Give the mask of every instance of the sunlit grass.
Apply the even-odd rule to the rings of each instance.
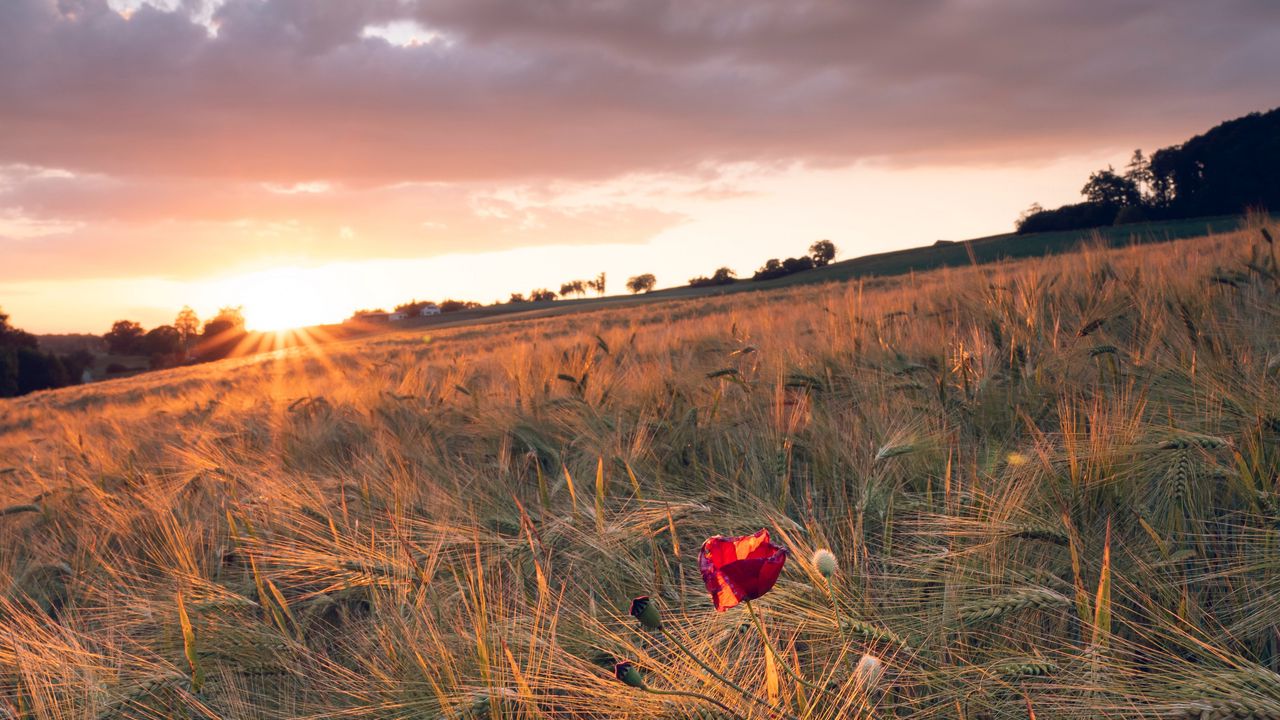
[[[1278,462],[1280,337],[1274,252],[1255,229],[1208,238],[847,284],[801,287],[477,326],[339,342],[309,334],[257,335],[230,360],[0,402],[0,715],[37,718],[476,718],[695,717],[713,704],[637,692],[612,678],[613,660],[630,658],[654,687],[700,693],[750,718],[766,714],[626,614],[632,596],[651,595],[673,637],[734,683],[798,717],[1047,718],[1280,717],[1280,560]],[[793,552],[775,589],[752,604],[782,660],[817,691],[768,666],[766,646],[743,609],[714,613],[695,564],[705,537],[766,529]],[[868,688],[856,667],[867,653],[881,660],[885,674]],[[809,558],[828,548],[837,566],[829,582]]]

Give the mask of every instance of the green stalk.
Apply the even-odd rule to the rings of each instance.
[[[694,692],[674,690],[659,690],[646,685],[642,690],[648,693],[661,696],[685,697],[697,700],[714,705],[730,715],[739,718],[745,718],[742,714],[733,710],[719,701],[709,696]]]
[[[766,651],[771,653],[776,661],[776,664],[782,666],[788,675],[803,686],[820,693],[826,694],[826,689],[813,684],[800,677],[790,666],[786,661],[784,656],[775,648],[769,639],[761,622],[750,601],[745,601],[748,612],[766,647]]]
[[[789,720],[798,720],[800,719],[788,712],[776,708],[765,700],[749,692],[710,666],[690,650],[673,634],[663,628],[658,630],[682,652],[696,663],[705,671],[743,697]]]

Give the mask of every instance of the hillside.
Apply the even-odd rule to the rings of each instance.
[[[0,401],[0,714],[27,718],[650,718],[717,717],[894,718],[1280,718],[1279,584],[1280,264],[1259,225],[1241,231],[972,266],[969,261],[1067,251],[1080,236],[985,240],[864,258],[738,292],[563,303],[564,317],[530,313],[291,349]],[[697,551],[706,538],[764,529],[791,551],[775,587],[745,607],[715,613],[698,568]],[[665,635],[645,630],[626,611],[639,594],[660,609]],[[634,662],[660,696],[618,682],[614,660]],[[827,580],[810,558],[814,549],[830,549],[839,565]],[[1195,227],[1162,226],[1146,238],[1195,234]],[[908,272],[863,283],[809,282]]]
[[[1023,234],[1010,233],[959,241],[941,241],[937,244],[857,257],[781,278],[761,281],[740,280],[730,285],[707,287],[676,286],[638,295],[626,295],[548,302],[493,305],[426,318],[417,318],[393,325],[322,326],[313,335],[345,339],[357,334],[377,334],[390,330],[448,327],[520,318],[557,316],[562,314],[676,299],[700,298],[732,293],[765,290],[803,284],[837,282],[863,278],[886,278],[939,268],[991,263],[1071,252],[1086,244],[1116,247],[1139,244],[1160,243],[1212,233],[1228,232],[1240,228],[1245,221],[1242,216],[1219,216],[1078,230]]]

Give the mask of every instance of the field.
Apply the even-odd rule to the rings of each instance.
[[[387,335],[166,371],[0,402],[0,717],[27,718],[963,718],[1280,718],[1280,295],[1276,250],[1256,218],[1251,228],[1198,238],[877,278],[667,301]],[[791,552],[777,586],[746,608],[715,612],[697,566],[705,538],[764,529]],[[651,595],[665,632],[646,631],[627,611],[633,596]],[[613,677],[615,660],[633,660],[653,691],[628,687]],[[829,581],[810,560],[814,549],[830,549],[839,563]]]

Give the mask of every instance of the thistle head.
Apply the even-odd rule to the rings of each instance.
[[[818,549],[813,554],[811,559],[812,563],[821,574],[829,580],[838,570],[838,562],[833,553],[826,549]]]
[[[662,626],[660,615],[656,607],[648,596],[641,596],[633,599],[630,609],[630,614],[638,620],[643,627],[652,630],[660,630]]]
[[[884,663],[877,657],[870,654],[864,654],[860,659],[854,671],[855,683],[865,691],[869,690],[875,687],[884,672]]]

